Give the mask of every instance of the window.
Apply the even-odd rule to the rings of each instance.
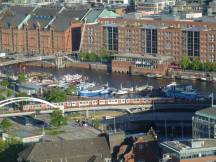
[[[143,144],[138,144],[139,150],[140,151],[142,151],[144,148]]]
[[[145,160],[137,160],[137,162],[145,162]]]
[[[106,158],[105,157],[104,162],[111,162],[111,159],[110,158]]]

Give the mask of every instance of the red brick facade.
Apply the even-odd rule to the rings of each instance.
[[[122,54],[129,53],[133,54],[144,55],[148,53],[143,50],[142,44],[143,42],[143,38],[140,30],[146,26],[151,26],[153,25],[157,27],[157,54],[163,56],[172,56],[175,62],[179,62],[184,54],[187,54],[187,51],[185,50],[187,41],[184,35],[184,30],[194,27],[201,27],[206,28],[199,31],[200,35],[200,51],[199,56],[195,56],[204,62],[208,60],[216,61],[216,49],[215,45],[216,41],[216,23],[208,22],[199,22],[183,20],[162,20],[146,19],[142,20],[134,19],[110,18],[98,18],[98,24],[90,24],[86,25],[85,34],[82,51],[89,51],[98,52],[99,48],[103,47],[107,48],[107,45],[105,41],[106,35],[104,31],[104,26],[107,24],[116,24],[118,29],[118,50],[114,53]],[[88,43],[91,36],[92,43],[90,44]],[[88,33],[91,32],[91,34]]]
[[[3,27],[0,28],[0,47],[2,51],[4,51],[14,53],[20,53],[41,54],[67,54],[72,52],[72,37],[73,37],[72,33],[72,29],[75,28],[81,28],[81,23],[71,23],[66,30],[61,32],[57,31],[56,32],[54,28],[50,28],[49,30],[44,30],[39,28],[35,29],[29,28],[26,26],[21,29],[14,27],[7,28]]]
[[[114,60],[112,62],[112,71],[115,72],[119,72],[135,74],[149,74],[149,73],[153,74],[157,74],[166,75],[167,69],[168,69],[168,65],[166,64],[158,64],[156,68],[152,69],[147,69],[134,66],[136,65],[132,62],[126,61],[122,61]]]

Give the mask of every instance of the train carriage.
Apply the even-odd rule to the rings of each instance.
[[[108,104],[108,100],[99,100],[98,102],[100,106],[107,105]]]

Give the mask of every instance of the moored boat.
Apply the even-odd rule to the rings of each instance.
[[[203,96],[200,95],[197,91],[192,88],[192,85],[188,84],[177,84],[176,82],[172,82],[172,83],[164,87],[162,90],[167,97],[181,98],[182,99],[193,100],[202,98]]]

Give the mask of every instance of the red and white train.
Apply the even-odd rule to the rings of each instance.
[[[59,103],[54,103],[54,105],[59,106],[64,106],[65,109],[70,108],[91,107],[103,106],[114,105],[139,105],[146,104],[144,105],[151,104],[154,102],[157,103],[173,103],[175,99],[171,98],[138,98],[136,99],[108,99],[92,100],[74,101],[63,102]],[[22,106],[21,111],[29,111],[42,110],[46,110],[51,109],[51,106],[50,106],[46,104],[30,104],[26,105],[23,105],[23,108]]]

